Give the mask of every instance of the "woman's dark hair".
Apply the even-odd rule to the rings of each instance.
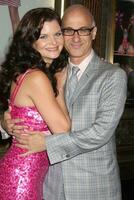
[[[50,80],[52,84],[55,95],[56,97],[58,93],[56,86],[56,81],[55,76],[54,76],[56,72],[62,70],[67,64],[67,57],[68,57],[67,53],[65,49],[63,49],[59,57],[53,60],[53,61],[49,68],[46,67],[46,64],[42,58],[40,53],[33,48],[33,44],[39,37],[45,21],[50,22],[48,21],[56,20],[59,24],[61,27],[61,20],[59,16],[53,9],[47,8],[36,8],[27,12],[22,19],[19,24],[15,33],[4,62],[3,62],[1,66],[0,81],[0,92],[2,96],[3,97],[4,97],[6,101],[5,106],[7,106],[7,99],[9,98],[11,82],[14,81],[12,80],[16,81],[17,76],[26,71],[27,69],[36,67],[41,70],[47,75]]]

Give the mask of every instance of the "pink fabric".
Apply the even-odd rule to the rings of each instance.
[[[5,5],[10,6],[19,7],[20,5],[20,0],[0,0],[0,5]]]
[[[35,153],[25,157],[21,157],[20,155],[25,152],[26,152],[26,150],[16,147],[15,145],[17,141],[14,138],[11,146],[4,156],[0,161],[0,200],[42,200],[43,198],[43,183],[44,179],[49,167],[49,161],[46,152]],[[22,124],[28,126],[28,129],[33,130],[41,131],[48,130],[48,127],[35,107],[19,107],[15,105],[14,104],[14,100],[18,90],[25,76],[25,75],[20,78],[18,85],[14,91],[13,94],[10,99],[11,114],[12,118],[21,118],[25,120],[19,124]]]

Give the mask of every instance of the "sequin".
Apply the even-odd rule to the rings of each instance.
[[[17,141],[13,138],[13,143],[9,149],[0,161],[0,200],[42,200],[43,198],[43,183],[44,179],[49,167],[49,162],[46,151],[38,153],[35,153],[25,157],[20,157],[20,154],[24,153],[26,150],[16,147],[15,145]],[[20,118],[24,119],[24,122],[19,123],[25,125],[31,130],[36,130],[41,131],[48,130],[46,123],[45,123],[35,107],[19,107],[12,104],[11,105],[11,114],[12,118]]]

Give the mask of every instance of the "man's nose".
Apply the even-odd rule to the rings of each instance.
[[[75,31],[73,36],[73,40],[77,41],[81,39],[80,38],[78,31]]]

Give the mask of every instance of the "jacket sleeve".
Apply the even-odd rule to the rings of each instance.
[[[92,126],[79,131],[70,132],[56,135],[47,136],[46,139],[46,144],[48,156],[51,164],[57,163],[71,158],[83,153],[88,152],[99,149],[100,148],[107,143],[108,143],[111,138],[114,134],[116,128],[119,122],[121,116],[123,112],[126,99],[127,89],[127,78],[126,74],[123,70],[119,69],[113,73],[108,76],[106,82],[105,87],[103,87],[103,91],[98,105],[98,109],[96,115],[96,119]]]
[[[0,126],[0,131],[2,138],[2,139],[6,139],[10,137],[10,135],[8,135],[8,133],[3,129],[1,125]]]

